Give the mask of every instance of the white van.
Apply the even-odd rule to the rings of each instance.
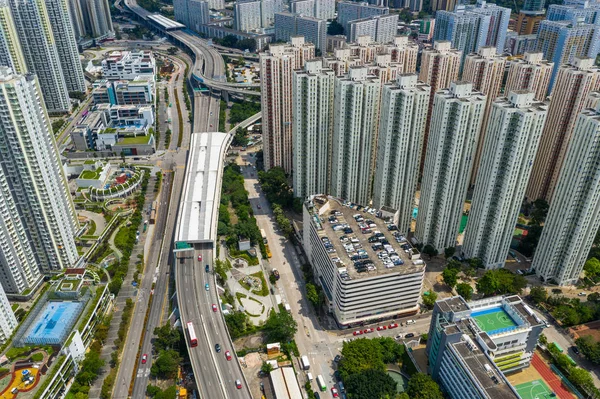
[[[407,320],[406,323],[407,327],[409,325],[415,324],[416,322],[415,320],[411,319],[412,320]]]
[[[313,379],[313,377],[311,373],[309,372],[310,373],[306,373],[306,374],[308,381],[312,381]]]

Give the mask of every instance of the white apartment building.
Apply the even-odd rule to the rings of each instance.
[[[293,36],[303,36],[306,42],[314,44],[317,49],[325,53],[327,38],[327,21],[321,19],[289,13],[275,13],[275,40],[289,42]]]
[[[337,3],[338,11],[338,15],[337,20],[344,28],[346,35],[350,32],[349,22],[352,21],[366,18],[377,15],[389,14],[389,8],[387,7],[376,5],[372,5],[365,2],[340,1]]]
[[[107,58],[102,61],[102,69],[103,77],[110,80],[132,80],[138,77],[154,77],[156,70],[155,60],[151,51],[144,50],[138,51],[113,51]]]
[[[234,7],[234,21],[236,30],[247,32],[269,27],[274,25],[274,13],[282,11],[282,4],[276,0],[236,0]]]
[[[505,88],[505,93],[512,91],[523,90],[535,92],[535,101],[544,101],[546,98],[554,64],[543,59],[543,53],[525,53],[523,58],[513,59],[510,63]]]
[[[335,81],[334,108],[334,125],[332,145],[331,194],[336,197],[359,204],[368,204],[370,199],[371,186],[374,169],[377,138],[381,84],[377,77],[368,74],[368,68],[364,66],[351,67],[347,76],[343,77],[337,77]]]
[[[292,173],[292,72],[296,69],[301,69],[306,61],[315,58],[315,45],[305,42],[303,37],[293,37],[290,44],[282,44],[270,45],[269,51],[260,52],[261,84],[261,108],[263,117],[263,139],[264,165],[266,170],[276,166],[282,167],[288,173]]]
[[[481,160],[480,169],[475,186],[469,219],[466,229],[462,250],[467,258],[480,258],[487,269],[504,267],[510,244],[533,164],[548,111],[547,104],[534,102],[534,92],[509,92],[507,97],[500,98],[494,102],[490,114]]]
[[[305,198],[311,195],[329,192],[329,159],[333,127],[334,72],[330,69],[324,69],[321,60],[312,60],[306,62],[303,70],[298,69],[293,72],[292,100],[294,117],[292,130],[293,142],[293,181],[294,195],[301,198]]]
[[[201,25],[209,23],[210,19],[209,7],[209,3],[207,1],[197,0],[189,0],[188,2],[189,22],[188,27],[196,31],[201,31]]]
[[[225,9],[225,0],[208,0],[208,4],[210,9],[219,10]]]
[[[0,65],[9,67],[18,73],[22,74],[27,72],[27,67],[18,37],[11,11],[7,0],[2,0],[0,3]]]
[[[405,235],[409,231],[418,179],[419,167],[425,129],[425,123],[428,109],[430,90],[429,86],[417,80],[417,74],[405,74],[399,76],[396,82],[385,84],[382,89],[377,156],[373,197],[373,206],[378,209],[384,206],[397,210],[399,215],[397,223],[399,231]]]
[[[0,286],[0,343],[5,343],[11,337],[13,332],[18,326],[18,322],[12,310],[11,306],[3,289]]]
[[[61,69],[69,92],[75,91],[85,93],[86,89],[84,74],[80,59],[76,40],[68,9],[67,0],[45,0],[45,4],[60,62]]]
[[[600,105],[595,109],[584,109],[577,118],[572,137],[554,194],[538,246],[534,256],[532,266],[538,275],[546,281],[554,281],[560,285],[572,285],[578,281],[589,251],[600,225]]]
[[[347,25],[349,30],[347,33],[348,42],[355,42],[359,36],[369,36],[372,41],[385,44],[393,41],[397,34],[399,14],[387,14],[385,15],[377,15],[357,20],[350,21]]]
[[[9,0],[10,7],[13,15],[17,33],[26,62],[28,71],[37,75],[47,109],[53,113],[62,113],[69,112],[71,108],[67,85],[60,60],[57,41],[53,32],[49,14],[44,0]]]
[[[312,196],[305,204],[303,210],[303,245],[316,278],[323,288],[329,310],[341,328],[345,328],[381,320],[406,316],[417,313],[424,277],[425,265],[418,252],[405,241],[397,240],[382,219],[377,218],[369,219],[370,214],[364,214],[344,205],[337,198],[321,196]],[[384,238],[391,244],[385,246],[378,241]],[[366,224],[368,220],[374,227],[372,232]],[[400,247],[406,244],[407,251]]]
[[[335,0],[292,0],[289,4],[291,13],[300,14],[306,16],[311,16],[315,18],[328,20],[335,18]]]
[[[453,82],[449,89],[440,91],[435,95],[430,132],[427,145],[425,162],[421,186],[421,190],[415,237],[423,244],[429,244],[439,251],[455,246],[472,168],[483,117],[486,99],[483,94],[472,91],[472,84],[467,82]]]
[[[39,87],[35,75],[15,75],[6,67],[0,67],[0,163],[20,215],[25,224],[26,231],[40,269],[44,273],[72,266],[79,257],[75,244],[74,237],[78,228],[77,217],[60,161],[49,118],[41,100]]]
[[[478,141],[476,154],[470,184],[474,185],[478,171],[488,120],[488,116],[491,110],[492,105],[499,96],[504,75],[507,57],[496,53],[496,47],[481,47],[477,53],[469,54],[466,58],[463,69],[462,80],[473,83],[473,89],[486,95],[487,100],[484,115],[480,136]]]

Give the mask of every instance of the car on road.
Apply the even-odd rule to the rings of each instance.
[[[261,209],[261,205],[260,204],[256,206],[258,207],[256,208]]]
[[[397,328],[398,326],[398,324],[397,323],[393,323],[389,325],[388,328],[389,329]]]
[[[335,362],[337,363],[338,362],[341,360],[341,354],[340,356],[339,354],[335,356],[334,361]]]
[[[580,352],[577,346],[572,346],[571,348],[576,355],[579,355],[579,351]]]
[[[353,334],[355,336],[364,334],[363,333],[363,331],[359,330],[358,331],[354,331]]]
[[[202,260],[202,255],[198,255],[198,261],[201,262]]]
[[[241,389],[242,387],[241,381],[239,379],[235,381],[236,387],[237,389]]]
[[[372,328],[368,328],[363,331],[365,333],[372,333],[374,330]]]
[[[413,333],[409,333],[405,335],[405,338],[411,338],[415,337],[415,334]]]
[[[314,392],[314,395],[315,399],[320,399],[320,396],[318,392]]]
[[[336,388],[334,387],[332,387],[331,390],[332,396],[335,398],[339,397],[339,394]]]
[[[586,292],[581,292],[577,295],[580,296],[587,296]]]
[[[205,286],[205,290],[208,291],[209,291],[210,288],[209,283],[206,283]]]
[[[212,304],[212,308],[213,312],[217,312],[217,306],[216,304]]]
[[[216,352],[220,352],[221,351],[221,347],[220,344],[216,343],[218,344],[215,344],[215,348]]]
[[[205,266],[205,272],[209,273],[208,272],[210,271],[210,268],[208,264]]]
[[[402,334],[398,334],[395,338],[396,340],[400,340],[404,337],[403,336]]]
[[[377,327],[377,331],[379,331],[386,330],[388,327],[384,325],[383,326],[379,326]]]
[[[231,353],[230,351],[226,351],[225,354],[226,360],[229,361],[232,359]]]
[[[142,364],[146,364],[147,360],[147,354],[143,354],[141,362]]]

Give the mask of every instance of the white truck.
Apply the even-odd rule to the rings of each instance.
[[[301,361],[303,369],[306,370],[310,369],[310,365],[308,357],[305,355],[304,354],[301,358]]]

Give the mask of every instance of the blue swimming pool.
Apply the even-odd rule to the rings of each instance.
[[[77,319],[83,308],[84,303],[75,301],[49,301],[31,325],[26,333],[23,341],[25,344],[48,345],[58,345],[63,343]]]

